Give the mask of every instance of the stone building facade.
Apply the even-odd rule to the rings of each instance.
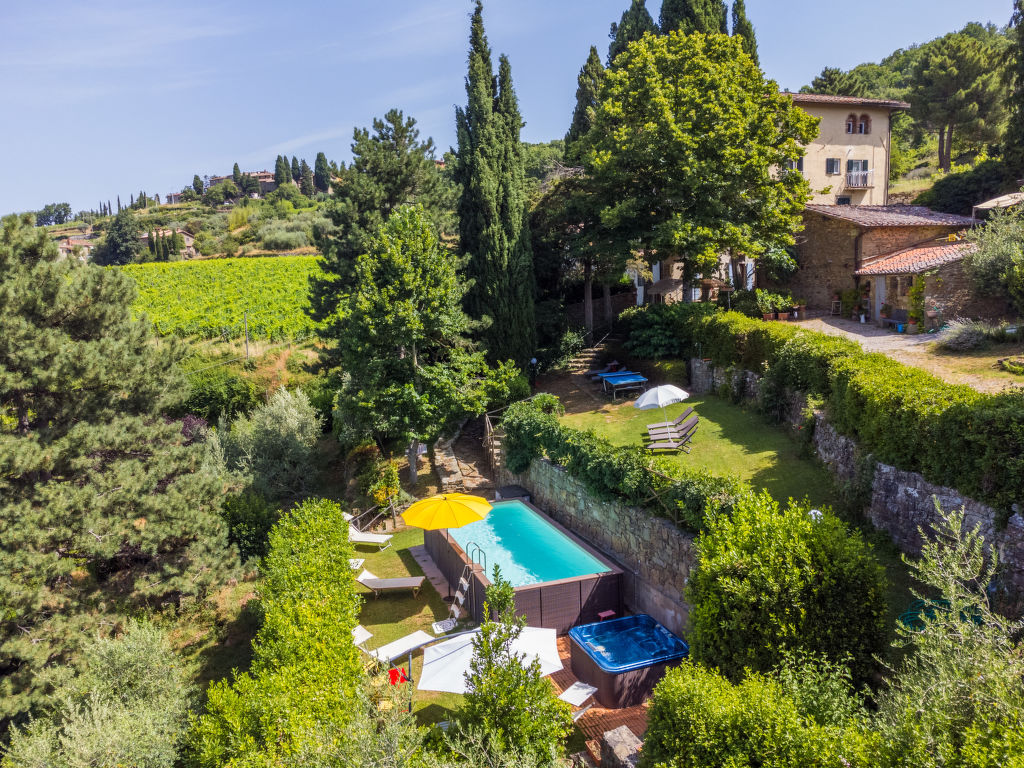
[[[803,219],[804,229],[797,237],[796,256],[799,268],[779,286],[812,308],[830,310],[833,295],[858,286],[861,282],[856,273],[864,266],[887,255],[918,245],[961,232],[976,223],[970,218],[935,212],[918,206],[841,206],[811,204],[806,207]],[[882,303],[872,295],[871,316],[877,319]]]

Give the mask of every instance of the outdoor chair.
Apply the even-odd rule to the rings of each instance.
[[[693,407],[689,407],[684,411],[674,420],[665,422],[650,424],[647,425],[648,432],[655,430],[663,430],[666,428],[678,428],[689,417],[693,414]]]
[[[691,429],[682,435],[666,433],[659,437],[652,437],[653,442],[646,444],[646,449],[653,452],[662,450],[671,451],[683,450],[686,454],[690,453],[691,448],[689,444],[697,428],[696,422]]]
[[[618,369],[620,364],[617,360],[614,360],[607,364],[602,368],[598,370],[594,370],[586,371],[583,375],[594,380],[601,375],[613,372]]]
[[[355,544],[360,544],[377,545],[381,551],[391,546],[392,535],[367,533],[360,531],[350,524],[349,529],[349,540]]]
[[[434,640],[432,636],[421,630],[416,631],[374,650],[366,651],[369,656],[382,665],[389,665],[396,659],[409,654],[417,648]]]
[[[592,701],[584,706],[584,703],[591,699],[598,690],[596,687],[577,681],[559,695],[557,698],[568,703],[575,709],[572,713],[572,722],[575,723],[594,705]]]
[[[681,439],[686,438],[692,434],[697,428],[699,422],[699,418],[695,413],[677,427],[669,427],[653,429],[649,427],[647,435],[648,439],[654,442],[658,442],[666,440]]]
[[[419,592],[425,577],[378,578],[368,571],[364,569],[355,581],[373,592],[376,599],[383,592],[411,589],[415,597]]]

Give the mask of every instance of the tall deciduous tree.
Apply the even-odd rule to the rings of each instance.
[[[27,230],[30,224],[11,217],[3,220],[0,236],[0,412],[0,603],[0,719],[18,715],[43,701],[47,690],[46,669],[68,658],[80,641],[119,622],[126,613],[175,601],[183,595],[198,595],[225,576],[233,560],[219,513],[220,485],[198,471],[200,446],[190,445],[178,423],[164,419],[163,412],[182,400],[187,390],[174,347],[154,344],[147,322],[133,313],[134,283],[124,273],[60,258],[54,243]]]
[[[576,102],[570,127],[564,139],[564,157],[568,164],[579,164],[581,160],[578,143],[590,130],[597,105],[604,74],[604,69],[596,48],[591,46],[589,56],[578,77],[578,86],[576,94]]]
[[[1010,27],[1010,34],[1012,45],[1012,64],[1009,70],[1009,76],[1011,91],[1007,100],[1010,116],[1004,141],[1004,158],[1017,178],[1024,177],[1024,0],[1014,0],[1014,12]]]
[[[455,180],[463,186],[459,204],[461,248],[468,258],[466,273],[473,281],[466,298],[467,313],[474,319],[490,321],[483,334],[491,361],[512,359],[523,366],[532,355],[535,344],[533,305],[534,277],[527,215],[522,150],[519,137],[522,124],[508,60],[501,56],[498,77],[494,77],[490,52],[483,26],[481,1],[477,0],[471,26],[469,65],[466,83],[468,106],[456,110],[458,141]]]
[[[331,340],[337,346],[340,365],[347,375],[337,399],[338,412],[350,427],[373,436],[380,445],[409,444],[411,480],[415,478],[419,442],[436,438],[444,428],[463,415],[483,412],[481,384],[488,370],[482,354],[468,351],[466,338],[470,323],[461,306],[465,285],[456,272],[457,255],[441,244],[434,228],[420,207],[405,207],[393,213],[367,244],[366,251],[356,259],[354,287],[337,308],[339,336]]]
[[[646,0],[631,0],[631,5],[622,15],[618,23],[613,22],[610,29],[609,36],[612,41],[609,47],[607,63],[610,67],[617,56],[625,50],[629,43],[642,39],[646,33],[657,34],[658,28],[645,5]]]
[[[838,95],[859,98],[868,97],[868,88],[866,83],[858,73],[853,71],[848,72],[832,67],[825,67],[812,81],[811,86],[804,86],[800,91],[806,93]]]
[[[374,119],[372,133],[366,128],[356,128],[351,146],[353,159],[348,168],[342,168],[326,212],[334,228],[315,231],[317,245],[323,255],[322,275],[311,278],[311,316],[319,323],[324,323],[322,337],[327,340],[341,337],[345,332],[337,315],[339,305],[354,286],[355,259],[365,252],[371,238],[395,211],[406,205],[418,203],[441,234],[451,234],[453,227],[451,210],[455,203],[453,186],[437,167],[433,139],[421,141],[415,120],[392,108],[382,119]],[[329,370],[338,365],[336,348],[329,345],[320,351],[321,364]]]
[[[328,191],[331,179],[330,172],[330,168],[326,156],[323,152],[319,152],[316,156],[315,160],[313,176],[314,185],[317,191],[325,193]]]
[[[685,34],[696,32],[704,34],[728,33],[727,24],[728,11],[724,0],[663,0],[659,20],[661,34],[667,34],[674,31],[681,31]]]
[[[939,168],[949,170],[952,160],[952,147],[954,136],[980,141],[990,141],[998,138],[998,130],[1004,114],[1004,88],[999,69],[992,66],[993,47],[973,36],[961,33],[952,33],[929,43],[915,70],[909,97],[912,115],[928,129],[937,133],[939,144]]]
[[[650,259],[681,258],[691,276],[718,265],[719,254],[730,250],[753,257],[793,244],[793,233],[800,228],[800,213],[808,196],[808,185],[800,174],[775,171],[802,156],[803,148],[815,135],[816,120],[797,108],[742,52],[742,42],[736,38],[674,32],[664,37],[649,37],[629,48],[615,67],[608,70],[593,129],[588,136],[587,168],[605,197],[600,216],[613,241],[622,250],[642,249]]]
[[[759,57],[755,31],[753,26],[746,14],[744,0],[733,0],[732,9],[732,24],[731,35],[740,37],[743,42],[744,51],[752,58],[755,64],[759,65]]]

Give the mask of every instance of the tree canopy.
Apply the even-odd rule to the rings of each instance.
[[[732,35],[737,36],[742,40],[744,50],[751,58],[759,67],[759,57],[755,31],[753,26],[746,14],[744,0],[734,0],[732,7]]]
[[[824,67],[820,74],[814,77],[810,86],[804,86],[800,91],[805,93],[839,95],[860,98],[867,97],[868,90],[867,85],[861,76],[855,72],[848,72],[832,67]]]
[[[588,58],[579,74],[575,105],[570,126],[564,140],[564,156],[567,163],[577,165],[581,163],[579,144],[581,140],[590,130],[597,105],[604,76],[604,69],[596,48],[591,46]]]
[[[754,257],[793,244],[793,232],[799,230],[801,209],[808,197],[808,186],[801,174],[777,171],[803,155],[803,148],[815,135],[816,120],[794,106],[773,81],[766,80],[736,38],[674,32],[665,37],[649,37],[629,47],[614,67],[608,70],[586,156],[587,169],[606,196],[600,216],[613,242],[624,250],[641,249],[650,258],[681,257],[691,276],[717,265],[720,253],[731,250]]]
[[[1010,36],[1012,43],[1012,63],[1008,72],[1011,91],[1007,103],[1010,112],[1007,130],[1004,142],[1004,156],[1013,174],[1018,178],[1024,176],[1024,0],[1014,0],[1014,13],[1011,21]]]
[[[103,244],[95,250],[92,259],[95,263],[102,265],[123,265],[135,262],[138,258],[142,250],[141,231],[134,213],[131,208],[125,208],[115,216],[109,227]]]
[[[663,0],[659,17],[659,27],[662,34],[668,34],[674,31],[681,31],[685,34],[696,32],[704,34],[728,33],[727,24],[728,12],[725,0]]]
[[[482,336],[490,361],[511,359],[522,366],[532,357],[535,346],[533,257],[529,234],[522,147],[519,140],[522,121],[507,58],[501,55],[496,78],[483,25],[481,3],[477,1],[471,24],[470,49],[466,88],[468,104],[456,109],[458,147],[453,177],[462,188],[458,206],[461,248],[467,258],[465,274],[471,281],[465,303],[468,315],[483,324]]]
[[[646,33],[657,34],[658,28],[646,7],[646,0],[631,0],[630,7],[623,13],[619,22],[611,24],[609,36],[612,41],[609,47],[607,62],[610,67],[614,61],[627,47],[629,43],[640,40]]]
[[[45,669],[66,659],[80,640],[140,605],[157,606],[184,595],[197,595],[224,577],[234,561],[219,514],[220,487],[213,478],[198,471],[201,450],[182,434],[181,424],[164,418],[164,413],[183,399],[186,391],[174,347],[153,343],[146,319],[133,316],[134,282],[121,272],[60,258],[55,245],[14,217],[4,219],[0,236],[0,314],[5,320],[0,345],[0,527],[4,532],[0,553],[0,719],[17,715],[40,703],[47,688]]]

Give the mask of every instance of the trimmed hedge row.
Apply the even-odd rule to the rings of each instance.
[[[884,463],[923,474],[930,482],[952,487],[969,496],[997,507],[1004,522],[1014,503],[1024,495],[1024,395],[1018,391],[989,396],[965,386],[950,384],[924,371],[897,362],[882,355],[866,353],[853,341],[780,323],[768,323],[736,313],[681,312],[671,309],[675,322],[671,324],[683,353],[707,358],[720,367],[738,366],[764,375],[767,385],[801,391],[825,399],[833,424]],[[666,310],[653,308],[647,311],[662,315]],[[639,316],[633,318],[633,326],[642,325]]]
[[[594,496],[607,500],[621,499],[632,505],[645,506],[653,513],[671,517],[674,521],[695,532],[702,530],[708,515],[720,512],[730,513],[737,500],[750,492],[750,488],[737,478],[721,477],[693,470],[686,470],[652,456],[639,446],[614,446],[592,431],[582,431],[562,425],[554,414],[544,412],[545,405],[550,405],[551,398],[542,402],[524,401],[510,406],[506,411],[501,424],[505,432],[502,447],[507,468],[514,473],[525,472],[533,459],[544,457],[561,466],[573,477],[581,481]],[[667,515],[655,495],[671,510],[678,510],[677,514]]]

